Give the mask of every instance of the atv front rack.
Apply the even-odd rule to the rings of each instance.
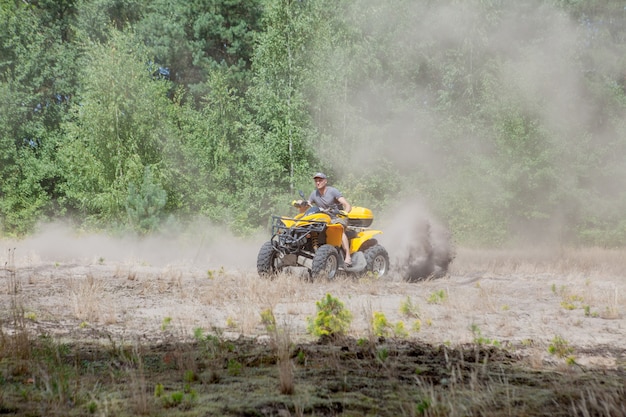
[[[272,243],[276,250],[282,253],[292,253],[302,248],[311,236],[310,233],[319,233],[324,231],[327,226],[326,222],[320,221],[296,219],[283,216],[272,216]],[[290,226],[286,226],[285,221],[293,224]]]

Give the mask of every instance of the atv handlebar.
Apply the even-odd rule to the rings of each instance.
[[[348,217],[348,213],[346,211],[336,208],[332,208],[324,209],[320,208],[320,211],[327,213],[331,215],[344,217]]]

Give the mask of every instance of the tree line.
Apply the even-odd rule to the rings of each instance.
[[[553,238],[571,244],[622,245],[626,234],[626,9],[618,0],[437,1],[283,0],[1,0],[0,11],[0,236],[22,236],[34,231],[39,223],[61,218],[82,229],[149,233],[202,216],[244,235],[267,225],[269,214],[288,211],[287,202],[312,188],[311,173],[323,170],[354,204],[381,212],[408,197],[422,199],[445,221],[461,244],[498,245],[512,240]]]

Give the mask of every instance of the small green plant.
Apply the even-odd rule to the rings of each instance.
[[[559,336],[555,336],[552,340],[548,347],[548,352],[553,355],[559,358],[564,359],[568,365],[575,364],[575,356],[573,356],[574,350],[570,345],[568,341]]]
[[[420,316],[419,306],[414,304],[409,296],[400,304],[399,312],[404,316],[411,318],[419,318]]]
[[[94,401],[88,402],[87,409],[89,413],[90,414],[95,414],[95,411],[96,413],[98,407],[96,402]]]
[[[171,405],[173,406],[176,406],[182,403],[184,396],[184,392],[180,391],[176,391],[170,394]]]
[[[394,326],[394,333],[396,337],[403,338],[408,337],[408,333],[405,327],[405,325],[403,321],[398,321]]]
[[[212,270],[208,270],[207,273],[207,277],[212,280],[212,279],[216,278],[216,276],[220,275],[220,276],[224,275],[226,271],[225,270],[224,266],[221,266],[218,271]]]
[[[264,310],[260,312],[261,318],[261,322],[265,327],[268,332],[269,333],[273,333],[276,329],[276,321],[275,317],[271,308],[269,308]]]
[[[157,384],[155,388],[155,398],[160,398],[162,404],[164,408],[173,408],[177,407],[184,410],[191,409],[197,399],[197,392],[187,386],[186,386],[184,391],[175,391],[167,395],[165,392],[162,384]]]
[[[408,335],[404,322],[400,321],[394,324],[389,322],[383,312],[374,312],[372,319],[372,330],[374,335],[378,337],[389,337],[393,335],[395,337],[407,337]]]
[[[228,374],[232,376],[236,376],[240,375],[242,368],[242,364],[236,360],[234,359],[229,359],[227,366],[227,370]]]
[[[171,323],[172,319],[171,317],[165,317],[162,322],[161,325],[161,330],[164,331],[168,329]]]
[[[184,381],[187,383],[191,383],[195,381],[197,381],[198,378],[196,374],[193,370],[186,370],[184,374]]]
[[[155,398],[159,398],[163,396],[164,392],[164,386],[160,383],[155,384],[154,395]]]
[[[417,403],[416,407],[416,411],[417,411],[419,415],[425,415],[427,411],[431,406],[431,401],[428,399],[423,399]]]
[[[414,332],[419,332],[421,331],[422,323],[420,319],[417,319],[413,321],[413,323],[411,327]]]
[[[194,328],[194,338],[196,339],[200,352],[204,353],[208,358],[213,359],[223,358],[227,353],[233,351],[234,347],[233,343],[226,340],[222,337],[221,330],[217,328],[212,329],[216,334],[205,334],[201,328]]]
[[[375,336],[382,337],[388,337],[390,333],[390,325],[384,313],[380,312],[374,312],[372,320],[372,329]]]
[[[305,365],[306,363],[306,354],[301,350],[300,349],[296,355],[296,362],[300,365]]]
[[[346,309],[341,301],[330,294],[326,294],[326,296],[316,303],[317,311],[315,318],[308,318],[308,323],[307,330],[312,334],[319,337],[325,336],[335,338],[340,337],[345,335],[350,325],[352,318],[352,314]]]
[[[441,304],[445,301],[447,300],[447,293],[444,289],[440,289],[442,290],[435,291],[428,296],[427,302],[430,304]]]
[[[226,321],[226,327],[229,328],[235,328],[237,327],[237,323],[236,320],[231,317],[228,317]]]
[[[565,359],[565,363],[569,366],[578,365],[577,361],[576,363],[576,357],[573,355],[571,355],[566,358]]]
[[[584,300],[582,296],[573,294],[575,295],[564,295],[562,300],[560,304],[562,308],[566,309],[567,310],[574,310],[578,308],[579,308],[580,302],[581,304]]]
[[[500,346],[500,342],[494,339],[487,338],[483,337],[480,329],[477,324],[472,323],[470,327],[470,329],[472,332],[474,336],[474,343],[478,345],[487,345]]]
[[[389,355],[389,350],[385,347],[381,347],[376,350],[376,356],[379,361],[384,362],[388,359]]]

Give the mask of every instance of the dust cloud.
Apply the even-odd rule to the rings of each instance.
[[[255,267],[256,255],[262,242],[262,237],[238,238],[223,228],[212,225],[208,221],[198,220],[191,226],[183,230],[165,232],[142,237],[132,236],[115,236],[92,233],[80,233],[63,223],[54,223],[43,225],[30,237],[19,240],[0,240],[0,261],[7,262],[9,250],[17,264],[58,263],[62,264],[83,263],[128,263],[159,267],[181,265],[203,269],[217,270],[223,268],[227,270],[241,270]]]
[[[405,183],[402,194],[418,195],[428,186],[431,196],[444,189],[450,194],[457,190],[464,192],[464,200],[487,212],[497,207],[512,213],[507,219],[511,233],[523,244],[530,242],[558,243],[574,230],[574,222],[590,210],[588,197],[597,197],[594,204],[617,207],[626,185],[623,158],[601,149],[618,149],[621,121],[612,130],[601,120],[609,117],[598,112],[608,104],[590,94],[589,73],[598,77],[624,70],[623,57],[618,48],[612,55],[607,47],[601,55],[592,53],[594,43],[601,44],[608,22],[584,24],[548,2],[537,1],[509,2],[402,2],[402,6],[369,0],[354,1],[352,23],[360,26],[364,35],[383,50],[374,54],[366,48],[363,56],[352,56],[354,50],[347,48],[344,56],[337,50],[332,58],[352,68],[355,62],[362,62],[361,78],[346,77],[342,100],[334,91],[330,91],[328,117],[323,126],[334,126],[333,136],[350,145],[350,152],[326,156],[339,176],[374,176],[381,165],[389,166],[403,177],[424,179],[425,184]],[[509,110],[536,122],[539,129],[518,140],[536,141],[537,154],[514,156],[539,160],[538,168],[524,160],[517,161],[506,155],[515,144],[502,144],[492,120]],[[514,171],[516,162],[536,170],[528,175]],[[504,203],[493,203],[511,193],[519,193]],[[608,160],[610,167],[597,162],[590,162],[592,158]],[[540,213],[540,220],[527,213]],[[487,169],[479,161],[490,161]],[[510,184],[515,176],[519,184]]]

